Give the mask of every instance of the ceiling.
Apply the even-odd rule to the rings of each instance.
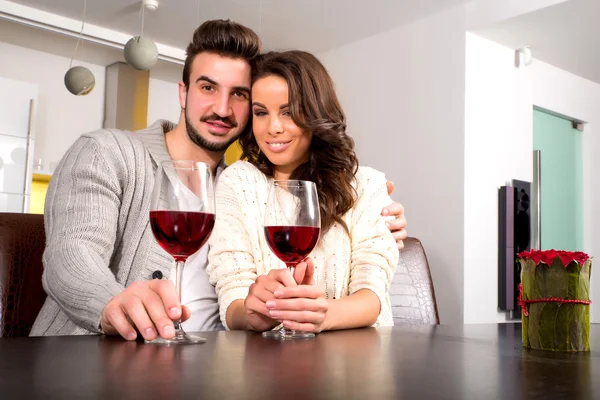
[[[186,47],[194,29],[204,20],[220,18],[232,19],[254,29],[262,38],[265,49],[296,48],[318,53],[382,32],[462,3],[467,0],[261,0],[247,0],[160,0],[157,12],[145,12],[144,33],[157,42],[182,49]],[[128,34],[139,34],[141,0],[88,0],[86,20],[93,24]],[[81,19],[83,12],[83,0],[10,0],[15,3],[75,19]]]
[[[181,49],[185,48],[194,29],[205,19],[228,18],[253,28],[261,37],[266,50],[293,48],[303,49],[317,54],[393,28],[463,3],[468,0],[343,0],[262,0],[262,14],[260,0],[159,0],[159,9],[154,12],[145,12],[144,33],[159,43]],[[512,48],[530,46],[535,59],[541,60],[600,84],[600,0],[571,0],[500,22],[475,33]],[[139,34],[141,0],[87,0],[86,22],[130,35]],[[74,38],[0,19],[0,36],[4,42],[70,57],[75,42]],[[83,0],[10,0],[15,3],[77,20],[81,19],[83,11]],[[123,59],[121,50],[86,41],[84,52],[85,61],[106,65]],[[160,61],[152,72],[168,80],[179,80],[181,65]]]
[[[598,83],[600,83],[600,0],[571,0],[547,8],[504,21],[484,30],[475,31],[475,33],[511,48],[530,46],[534,58]]]

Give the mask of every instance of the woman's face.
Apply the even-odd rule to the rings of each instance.
[[[306,131],[296,125],[290,116],[288,86],[286,80],[278,76],[271,75],[257,80],[252,87],[253,133],[260,149],[275,167],[275,179],[288,179],[290,174],[308,159],[310,145],[312,138],[312,133]]]

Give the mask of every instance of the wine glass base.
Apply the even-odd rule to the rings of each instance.
[[[315,337],[315,333],[303,332],[297,332],[292,330],[284,329],[279,329],[281,330],[263,332],[262,335],[266,339],[284,340],[312,339]]]
[[[149,341],[148,340],[144,340],[145,343],[150,344],[173,345],[196,344],[201,344],[206,342],[206,339],[202,337],[186,333],[181,334],[176,334],[176,336],[170,339],[166,339],[159,336],[153,340]]]

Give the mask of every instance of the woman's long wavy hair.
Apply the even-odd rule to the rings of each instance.
[[[356,194],[353,184],[359,163],[354,150],[354,140],[346,134],[346,119],[336,94],[333,82],[326,69],[314,55],[301,51],[286,51],[284,52],[269,52],[259,57],[253,69],[253,83],[262,78],[270,76],[277,76],[285,79],[288,85],[290,114],[295,124],[313,134],[307,161],[301,165],[291,174],[290,179],[307,180],[315,182],[319,196],[322,231],[326,232],[334,223],[339,223],[348,233],[348,228],[342,218],[353,206],[356,200]],[[253,164],[269,177],[274,177],[274,166],[260,150],[254,136],[250,134],[240,138],[243,151],[242,158]]]

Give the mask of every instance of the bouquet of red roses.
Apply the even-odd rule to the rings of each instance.
[[[561,351],[590,351],[590,327],[589,298],[591,267],[591,259],[586,253],[551,250],[531,250],[518,254],[521,271],[521,279],[519,303],[522,309],[522,338],[524,347],[528,348]]]

